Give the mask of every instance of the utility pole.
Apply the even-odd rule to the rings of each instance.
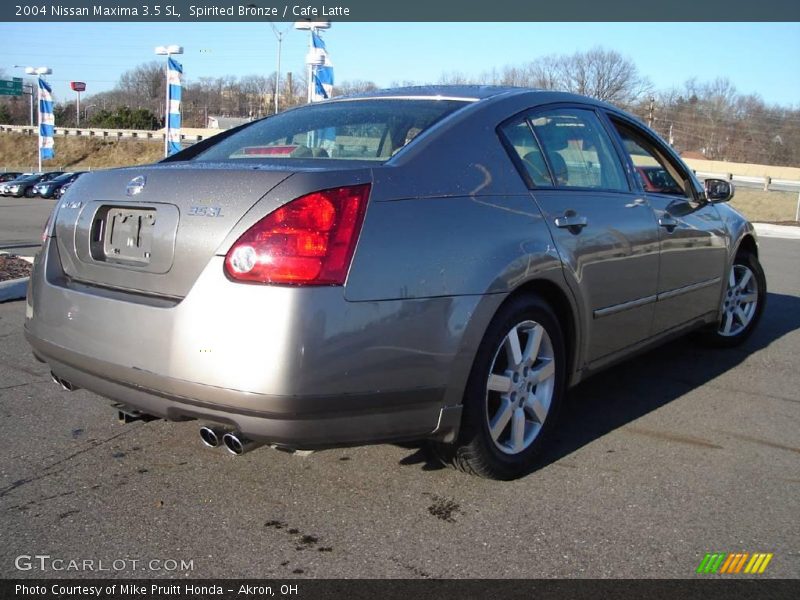
[[[652,124],[654,116],[654,106],[655,98],[651,96],[650,99],[649,109],[648,122],[648,127],[652,128]]]
[[[24,84],[23,88],[25,91],[23,92],[30,96],[30,126],[34,128],[34,100],[33,95],[34,97],[33,85],[29,84]]]

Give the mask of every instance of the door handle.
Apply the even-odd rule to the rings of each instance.
[[[669,216],[664,216],[659,218],[658,222],[659,226],[664,227],[667,231],[671,233],[679,224],[677,220]]]
[[[589,224],[587,218],[573,213],[570,215],[568,211],[564,216],[558,217],[554,220],[556,227],[569,229],[572,233],[577,233]]]

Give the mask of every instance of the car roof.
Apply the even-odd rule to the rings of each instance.
[[[614,110],[620,110],[605,102],[589,97],[567,92],[515,86],[473,85],[424,85],[422,86],[410,86],[382,89],[350,95],[333,97],[329,102],[370,99],[392,98],[423,99],[427,98],[440,100],[447,99],[469,101],[483,104],[488,101],[502,97],[528,96],[533,105],[540,101],[545,102],[567,102],[599,106]]]
[[[347,98],[356,99],[393,97],[402,98],[448,98],[470,100],[480,100],[504,94],[535,91],[529,88],[522,88],[506,86],[460,85],[425,85],[423,86],[408,86],[382,89],[345,96],[335,97],[331,100],[337,100]]]

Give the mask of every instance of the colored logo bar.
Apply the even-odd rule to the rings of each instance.
[[[699,574],[760,574],[765,572],[767,566],[773,557],[773,553],[752,553],[743,552],[741,553],[706,553],[696,571]]]

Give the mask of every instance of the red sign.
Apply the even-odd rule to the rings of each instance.
[[[81,92],[85,91],[86,87],[86,83],[84,82],[77,81],[73,81],[69,83],[72,90],[77,92]]]

